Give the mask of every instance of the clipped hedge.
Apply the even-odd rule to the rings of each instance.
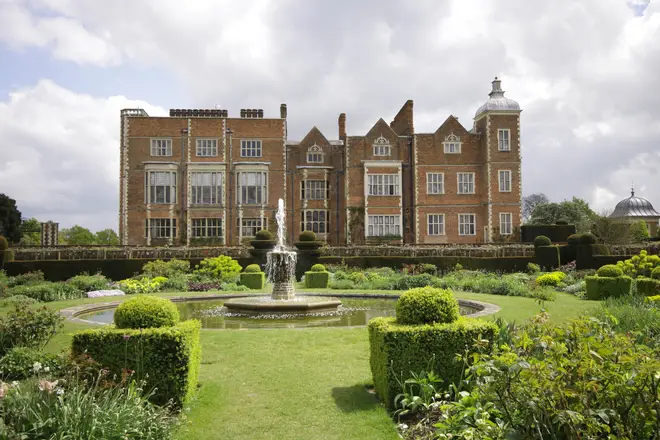
[[[622,269],[616,265],[610,264],[599,267],[597,271],[597,275],[601,277],[619,277],[623,275]]]
[[[660,280],[650,278],[642,277],[638,277],[636,280],[637,293],[644,296],[648,297],[660,295]]]
[[[180,315],[178,309],[174,303],[168,299],[149,295],[139,295],[131,299],[120,304],[116,309],[114,315],[114,322],[117,328],[122,329],[138,329],[164,327],[176,325],[180,319]]]
[[[576,233],[576,229],[575,225],[521,225],[521,241],[527,243],[533,242],[536,237],[542,235],[547,236],[553,243],[561,243],[566,242],[569,236]]]
[[[457,300],[453,296],[452,292],[448,290],[430,287],[421,287],[408,290],[397,299],[396,312],[397,323],[410,325],[423,324],[448,323],[456,321],[459,316],[459,305]]]
[[[632,278],[627,276],[613,277],[585,276],[586,284],[586,298],[592,300],[599,300],[611,297],[621,297],[631,294]]]
[[[251,289],[255,289],[260,290],[264,288],[265,284],[265,273],[261,272],[249,272],[247,271],[240,274],[240,284],[247,287]]]
[[[370,345],[370,365],[376,391],[385,405],[390,409],[394,409],[394,398],[400,391],[399,381],[403,382],[411,377],[411,372],[416,373],[431,370],[444,380],[445,387],[460,380],[464,369],[462,361],[456,359],[456,354],[464,354],[466,350],[472,351],[478,340],[488,340],[491,344],[498,329],[494,322],[462,317],[452,323],[428,325],[398,325],[395,317],[379,317],[371,320],[368,326]]]
[[[137,378],[146,380],[146,390],[156,389],[151,399],[154,403],[162,405],[171,400],[176,408],[180,408],[192,398],[196,390],[201,356],[200,335],[201,323],[197,320],[188,320],[171,327],[152,328],[143,330],[106,328],[85,330],[73,334],[72,351],[74,355],[86,354],[109,370],[111,378],[115,373],[119,378],[124,368],[134,370]]]
[[[329,284],[330,277],[330,273],[327,271],[306,271],[304,280],[306,288],[327,288]]]
[[[549,246],[539,246],[535,247],[535,255],[537,263],[543,268],[547,270],[558,268],[561,264],[560,254],[559,247],[555,245]]]

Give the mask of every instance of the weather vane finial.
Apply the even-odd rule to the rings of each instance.
[[[632,181],[631,192],[631,197],[635,196],[634,195],[634,180]]]

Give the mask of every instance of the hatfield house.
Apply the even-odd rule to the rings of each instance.
[[[203,244],[236,245],[254,237],[258,230],[274,228],[278,199],[285,199],[289,241],[308,229],[331,245],[362,244],[380,242],[414,244],[459,243],[479,243],[520,240],[521,210],[521,174],[520,105],[505,96],[499,79],[495,78],[487,101],[475,112],[472,127],[466,128],[451,114],[433,133],[415,132],[412,100],[407,101],[389,124],[380,118],[366,134],[348,135],[346,113],[339,114],[337,135],[324,134],[314,126],[301,140],[290,140],[287,134],[287,105],[281,104],[279,117],[265,117],[263,109],[242,109],[239,117],[230,117],[226,109],[172,109],[167,117],[151,117],[142,109],[121,110],[119,237],[122,245],[188,245]]]

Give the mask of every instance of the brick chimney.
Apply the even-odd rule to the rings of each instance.
[[[343,140],[346,136],[346,114],[342,112],[339,116],[338,121],[338,126],[339,138]]]
[[[286,119],[287,117],[287,105],[284,103],[282,103],[280,107],[280,114],[282,119]]]

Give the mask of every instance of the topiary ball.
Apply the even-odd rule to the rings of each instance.
[[[457,320],[459,316],[459,305],[457,300],[453,296],[451,291],[427,286],[427,287],[410,289],[401,295],[396,304],[396,319],[398,323],[409,325],[440,323],[450,323]]]
[[[315,264],[311,267],[311,271],[316,272],[325,272],[326,270],[325,266],[321,264]]]
[[[601,267],[597,270],[597,275],[601,277],[619,277],[623,275],[623,271],[618,265],[608,264]]]
[[[569,224],[568,220],[564,219],[558,219],[555,224],[558,225],[567,225]]]
[[[114,321],[117,328],[129,328],[134,329],[145,328],[164,327],[176,325],[179,321],[180,317],[179,312],[175,304],[167,299],[149,295],[140,295],[119,305],[115,311],[114,317]]]
[[[568,236],[567,241],[568,245],[575,246],[580,244],[581,242],[581,234],[572,234]]]
[[[660,280],[660,266],[655,268],[654,268],[651,273],[651,278],[655,279]]]
[[[244,273],[257,273],[261,272],[261,269],[259,265],[257,264],[250,264],[244,269]]]
[[[311,242],[316,241],[316,234],[312,231],[304,231],[299,234],[299,241],[304,242]]]
[[[544,246],[550,246],[552,243],[550,239],[547,236],[541,235],[534,238],[534,245],[535,247]]]
[[[261,230],[256,232],[255,237],[256,240],[272,240],[274,237],[272,233],[270,231],[266,230]]]
[[[0,236],[0,251],[4,251],[4,250],[8,249],[8,243],[7,239],[3,236]]]
[[[596,244],[597,240],[595,236],[591,233],[585,233],[580,236],[580,244],[586,245],[589,244]]]

